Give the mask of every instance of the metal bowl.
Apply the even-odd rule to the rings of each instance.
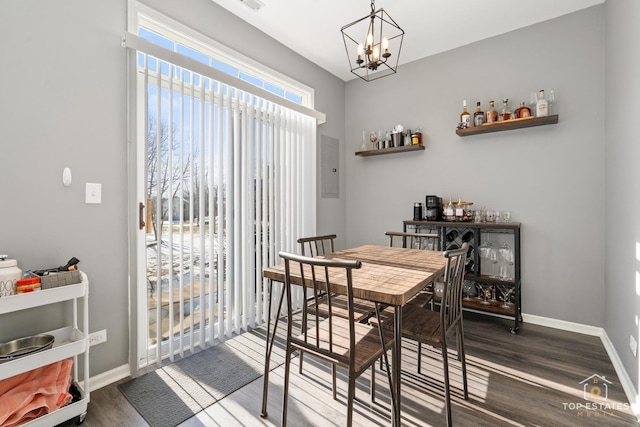
[[[42,334],[20,338],[15,340],[0,344],[0,363],[26,356],[31,354],[51,348],[54,342],[54,338],[52,335]]]

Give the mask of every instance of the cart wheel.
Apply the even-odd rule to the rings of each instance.
[[[511,334],[516,335],[517,335],[519,331],[519,326],[518,328],[512,327],[509,328]]]
[[[78,425],[80,425],[85,421],[87,413],[85,411],[83,414],[79,415],[77,420],[76,423]]]

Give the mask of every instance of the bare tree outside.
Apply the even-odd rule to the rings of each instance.
[[[189,154],[184,158],[182,167],[177,160],[180,148],[176,128],[172,129],[171,135],[173,159],[173,167],[169,171],[169,135],[168,126],[165,121],[160,121],[159,128],[157,120],[149,117],[147,131],[147,200],[152,200],[151,206],[146,206],[151,210],[152,224],[156,242],[161,240],[162,229],[167,218],[170,222],[174,218],[168,218],[168,203],[164,202],[170,197],[174,200],[180,193],[184,195],[177,198],[182,204],[188,196],[183,184],[189,179],[189,169],[191,158]],[[162,195],[161,212],[160,222],[156,219],[157,213],[155,207],[158,193]],[[173,186],[173,191],[171,195],[167,195],[171,182]],[[158,151],[160,151],[160,162],[158,162]],[[160,224],[160,230],[157,229]]]

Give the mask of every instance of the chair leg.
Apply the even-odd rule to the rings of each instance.
[[[283,399],[282,420],[281,427],[286,427],[287,419],[287,412],[288,394],[290,371],[290,362],[292,350],[288,342],[287,346],[285,358],[285,372],[284,376]]]
[[[421,367],[422,353],[422,349],[421,342],[418,342],[417,361],[417,371],[420,375],[421,371]]]
[[[349,373],[348,395],[347,408],[347,426],[352,426],[353,422],[353,403],[355,396],[355,384],[356,380],[354,375],[351,373]]]
[[[450,397],[449,370],[448,363],[448,352],[445,339],[444,339],[441,347],[443,362],[444,383],[445,393],[445,413],[448,427],[452,426],[451,406]]]
[[[467,381],[466,360],[464,346],[464,340],[463,327],[461,322],[459,328],[459,337],[460,335],[458,354],[461,362],[462,368],[463,381],[464,397],[465,400],[468,400],[468,388]]]
[[[371,402],[375,404],[375,363],[371,365],[371,379],[370,386]]]
[[[307,325],[307,309],[306,304],[303,304],[303,311],[302,316],[301,329],[300,333],[306,335]],[[299,374],[302,375],[303,367],[303,362],[304,352],[300,350],[299,353]],[[305,289],[304,295],[305,301],[306,299],[306,291]]]

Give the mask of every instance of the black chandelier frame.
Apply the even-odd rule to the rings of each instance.
[[[342,27],[341,30],[351,72],[366,81],[372,81],[396,73],[405,32],[383,8],[375,10],[375,2],[371,0],[371,13]],[[366,43],[368,36],[371,35],[371,44]],[[363,34],[364,28],[368,29]],[[365,41],[361,42],[364,35]]]

